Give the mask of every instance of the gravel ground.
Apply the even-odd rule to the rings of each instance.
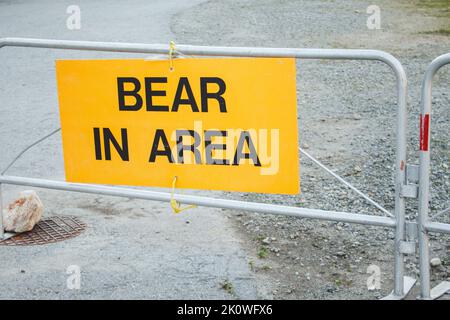
[[[373,3],[365,1],[238,0],[223,1],[213,0],[178,14],[172,21],[172,30],[178,43],[210,45],[329,48],[365,48],[384,50],[393,54],[404,64],[409,82],[408,163],[418,163],[418,121],[421,80],[427,66],[434,57],[450,51],[450,36],[433,31],[450,27],[448,11],[408,1],[375,1],[381,9],[381,30],[369,30],[366,26],[367,17],[366,8]],[[388,67],[379,62],[307,61],[297,61],[297,70],[300,143],[310,153],[388,209],[393,211],[396,95],[394,76]],[[281,299],[373,299],[386,295],[392,290],[393,258],[392,250],[394,235],[392,230],[337,223],[320,222],[268,215],[232,213],[228,212],[241,236],[246,239],[249,265],[262,284],[261,297]],[[313,165],[307,158],[301,156],[301,174],[302,194],[295,196],[227,193],[226,197],[322,209],[374,214],[380,214],[377,210]],[[450,101],[450,68],[443,68],[436,77],[433,91],[432,170],[432,194],[431,211],[436,212],[449,206],[450,176],[449,167]],[[450,258],[448,237],[433,237],[431,256],[442,259],[442,265],[433,269],[432,279],[435,284],[450,277]],[[367,291],[367,266],[375,264],[381,269],[381,290]],[[410,256],[406,264],[408,274],[417,278],[416,257]],[[407,213],[410,220],[417,212],[413,201],[409,201]],[[417,294],[417,288],[410,296]]]

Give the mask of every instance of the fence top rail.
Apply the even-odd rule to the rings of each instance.
[[[425,75],[423,79],[422,88],[422,93],[421,110],[422,114],[427,114],[431,112],[431,104],[432,94],[431,92],[432,88],[432,84],[433,78],[439,69],[445,65],[450,64],[450,53],[446,53],[436,58],[431,62],[426,71]]]
[[[278,48],[256,47],[233,47],[211,46],[177,45],[177,50],[185,54],[193,55],[212,56],[230,56],[253,57],[287,57],[307,59],[368,60],[377,60],[385,63],[395,70],[397,77],[400,77],[406,84],[406,75],[400,62],[393,56],[386,52],[378,50],[354,49],[325,49],[303,48]],[[63,49],[97,51],[123,52],[134,53],[152,53],[163,54],[169,52],[169,44],[152,44],[109,42],[82,41],[64,40],[21,38],[0,38],[0,48],[8,46]]]
[[[431,81],[433,77],[440,68],[447,64],[450,64],[450,52],[439,56],[432,61],[429,65],[427,69],[425,74],[424,81]]]

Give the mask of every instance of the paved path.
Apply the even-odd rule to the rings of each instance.
[[[50,245],[23,247],[0,247],[0,298],[210,298],[258,298],[257,288],[239,239],[229,225],[224,211],[200,208],[176,216],[172,214],[168,204],[43,190],[38,190],[46,207],[45,215],[77,215],[90,226],[85,234],[74,239]],[[161,0],[148,1],[140,0],[112,3],[108,1],[75,1],[81,7],[81,30],[67,30],[66,25],[68,2],[47,1],[0,1],[0,36],[153,43],[158,42],[167,43],[173,38],[169,26],[170,19],[174,14],[203,1]],[[5,48],[0,50],[1,72],[0,99],[0,168],[4,168],[25,146],[58,127],[59,121],[54,64],[56,58],[82,58],[135,57],[136,55],[20,48]],[[7,174],[63,180],[64,176],[60,135],[59,133],[24,155]],[[80,290],[68,290],[66,286],[66,268],[70,265],[80,265],[82,276]],[[4,186],[6,204],[23,188]],[[222,289],[220,283],[227,278],[235,287],[235,296]]]

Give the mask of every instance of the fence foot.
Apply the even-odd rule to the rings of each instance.
[[[0,236],[0,242],[4,240],[6,240],[16,235],[16,233],[12,232],[6,232],[4,233],[2,239]]]
[[[411,277],[405,276],[404,277],[404,286],[403,295],[396,295],[393,290],[388,296],[387,296],[381,299],[382,300],[402,300],[407,296],[410,291],[414,286],[417,280]]]
[[[430,290],[430,299],[433,300],[437,299],[444,295],[444,294],[448,292],[450,293],[450,281],[444,281],[442,282]],[[418,299],[421,299],[421,297],[418,297]]]

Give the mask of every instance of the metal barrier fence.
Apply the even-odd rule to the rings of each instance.
[[[422,89],[422,95],[420,121],[420,156],[419,179],[419,200],[418,223],[419,230],[418,234],[420,261],[419,261],[421,285],[421,299],[436,299],[446,292],[450,290],[450,281],[444,281],[430,291],[430,271],[429,248],[429,240],[428,233],[431,232],[445,233],[450,234],[450,224],[441,223],[430,221],[429,216],[430,163],[431,113],[432,87],[432,82],[434,76],[440,68],[447,64],[450,64],[450,53],[439,56],[433,60],[427,69],[423,80]],[[432,219],[450,212],[450,207],[433,216]]]
[[[234,209],[273,214],[315,219],[394,228],[395,232],[395,239],[394,252],[395,257],[394,274],[394,290],[386,299],[401,299],[406,295],[415,283],[415,279],[404,276],[404,256],[415,251],[411,249],[414,244],[410,241],[406,241],[405,198],[415,198],[417,190],[414,185],[409,185],[407,180],[406,149],[406,134],[407,110],[406,106],[407,88],[407,81],[405,72],[400,62],[394,57],[386,52],[373,50],[331,49],[260,48],[232,47],[216,47],[181,45],[177,45],[177,49],[184,54],[208,56],[272,57],[287,57],[301,59],[358,60],[369,60],[380,61],[390,66],[396,77],[397,89],[396,150],[395,167],[395,209],[394,216],[385,210],[390,216],[375,216],[345,212],[329,211],[252,202],[248,202],[190,195],[175,195],[176,200],[184,203],[217,208]],[[171,193],[87,184],[77,184],[60,181],[1,175],[0,180],[0,203],[1,201],[1,184],[29,186],[52,189],[132,198],[136,198],[170,202]],[[16,38],[5,38],[0,40],[0,47],[25,47],[101,51],[137,53],[154,53],[163,54],[169,52],[169,45],[76,41]],[[326,170],[348,186],[350,185],[330,170],[321,165]],[[0,224],[0,237],[3,238],[3,228]],[[361,193],[356,188],[350,187],[355,191]],[[308,154],[301,150],[307,156],[315,160]]]

